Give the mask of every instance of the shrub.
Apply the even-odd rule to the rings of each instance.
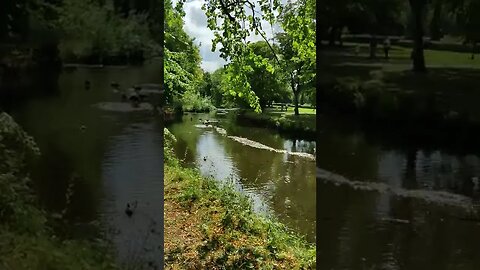
[[[206,112],[213,111],[215,108],[212,103],[211,99],[207,97],[201,97],[198,92],[192,91],[186,91],[181,98],[182,107],[183,111],[190,112]]]
[[[61,56],[68,61],[77,61],[93,63],[122,63],[126,62],[131,63],[141,61],[145,58],[156,53],[159,49],[150,33],[146,15],[142,15],[132,14],[126,18],[121,17],[105,6],[100,5],[94,1],[86,1],[66,0],[58,11],[59,17],[56,28],[60,29],[64,37],[60,45]]]
[[[51,229],[47,224],[47,214],[41,209],[37,207],[36,198],[33,191],[30,187],[30,180],[27,176],[27,164],[30,160],[39,154],[39,150],[32,138],[25,133],[22,128],[17,125],[10,116],[0,112],[0,173],[0,269],[115,269],[112,257],[104,250],[109,246],[103,241],[93,243],[85,241],[60,239],[53,234]]]

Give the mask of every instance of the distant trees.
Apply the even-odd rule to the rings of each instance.
[[[29,27],[29,15],[27,9],[27,0],[18,0],[14,1],[1,1],[0,6],[0,41],[8,39],[11,39],[15,37],[20,38],[25,38],[28,33]]]
[[[302,84],[315,78],[314,72],[302,72],[308,70],[314,70],[316,56],[315,35],[316,27],[315,0],[307,0],[289,1],[283,6],[279,0],[265,0],[252,1],[244,0],[207,0],[204,6],[206,12],[209,28],[214,32],[213,51],[219,43],[223,47],[219,49],[222,57],[231,62],[225,68],[226,78],[231,88],[227,91],[230,95],[244,98],[256,111],[260,111],[263,106],[258,90],[266,87],[257,85],[257,94],[252,86],[251,76],[256,72],[267,72],[276,77],[275,73],[286,74],[286,78],[294,96],[295,112],[298,116],[298,103]],[[279,21],[287,37],[280,41],[280,50],[276,50],[264,32],[261,23],[263,19],[271,24]],[[248,46],[247,36],[255,34],[263,38],[264,43],[272,55],[272,60],[255,50],[255,46]],[[275,19],[276,12],[281,14],[280,20]]]
[[[167,102],[172,102],[181,98],[182,95],[189,91],[190,97],[198,96],[200,98],[199,88],[203,78],[203,72],[200,67],[200,63],[201,59],[198,47],[194,44],[193,40],[183,29],[183,14],[180,8],[174,7],[170,0],[165,0],[165,44],[164,48],[165,58],[164,66],[165,76],[164,82],[165,86],[165,96]]]
[[[269,103],[276,102],[281,102],[290,99],[287,76],[286,72],[282,72],[282,68],[276,63],[274,57],[275,57],[265,41],[258,41],[249,45],[254,53],[268,60],[272,65],[276,67],[276,72],[271,73],[266,69],[262,67],[254,66],[247,76],[252,89],[259,99],[259,103],[262,110],[264,110]]]

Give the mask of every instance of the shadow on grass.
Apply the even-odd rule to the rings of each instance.
[[[411,91],[415,94],[433,93],[437,95],[440,101],[439,105],[445,110],[451,110],[463,113],[467,113],[477,119],[480,119],[480,110],[479,106],[480,96],[480,91],[478,88],[480,81],[480,70],[476,69],[458,68],[430,68],[426,74],[416,74],[410,71],[396,72],[387,72],[384,80],[392,87],[402,91]]]

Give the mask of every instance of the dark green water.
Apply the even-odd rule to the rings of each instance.
[[[41,149],[42,155],[35,167],[32,177],[43,205],[51,211],[60,212],[65,208],[70,233],[77,237],[89,237],[95,234],[96,230],[91,224],[101,223],[103,228],[113,239],[121,262],[135,264],[140,260],[158,262],[164,257],[161,245],[163,236],[158,233],[162,230],[163,208],[163,124],[149,109],[148,104],[143,104],[138,108],[134,108],[128,103],[121,103],[120,94],[114,91],[110,85],[112,81],[118,82],[123,89],[139,83],[159,83],[160,63],[153,62],[141,67],[114,67],[98,69],[80,68],[71,72],[65,72],[60,75],[56,88],[43,95],[36,95],[28,100],[11,106],[13,116],[36,141]],[[130,219],[124,212],[127,203],[135,200],[139,202],[134,214]],[[85,90],[85,80],[89,80],[92,84],[89,90]],[[72,193],[70,200],[66,199],[67,190]]]
[[[478,201],[480,194],[479,186],[474,183],[480,176],[480,151],[464,145],[447,144],[443,145],[417,141],[407,136],[405,131],[371,130],[359,127],[354,123],[321,117],[318,124],[317,181],[318,188],[317,199],[318,214],[317,251],[321,257],[318,263],[319,269],[410,269],[414,270],[429,269],[480,269],[480,219]]]
[[[254,207],[258,212],[274,215],[280,221],[307,238],[311,242],[315,241],[316,220],[315,215],[315,161],[307,157],[285,153],[282,151],[308,153],[313,158],[315,142],[310,141],[286,139],[268,129],[237,126],[229,116],[218,117],[206,114],[190,114],[183,117],[182,122],[171,124],[168,128],[178,139],[175,150],[178,157],[184,160],[184,164],[198,168],[204,176],[211,176],[220,181],[232,181],[237,188],[253,199]],[[218,121],[211,126],[206,126],[201,123],[206,119]],[[270,150],[261,147],[268,146]],[[253,142],[259,143],[263,145],[254,144]]]

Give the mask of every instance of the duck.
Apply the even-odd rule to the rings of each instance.
[[[128,217],[130,217],[134,214],[133,213],[137,206],[137,201],[135,201],[134,204],[127,203],[126,207],[125,212],[126,213]]]
[[[205,161],[208,159],[205,157],[202,159]]]

